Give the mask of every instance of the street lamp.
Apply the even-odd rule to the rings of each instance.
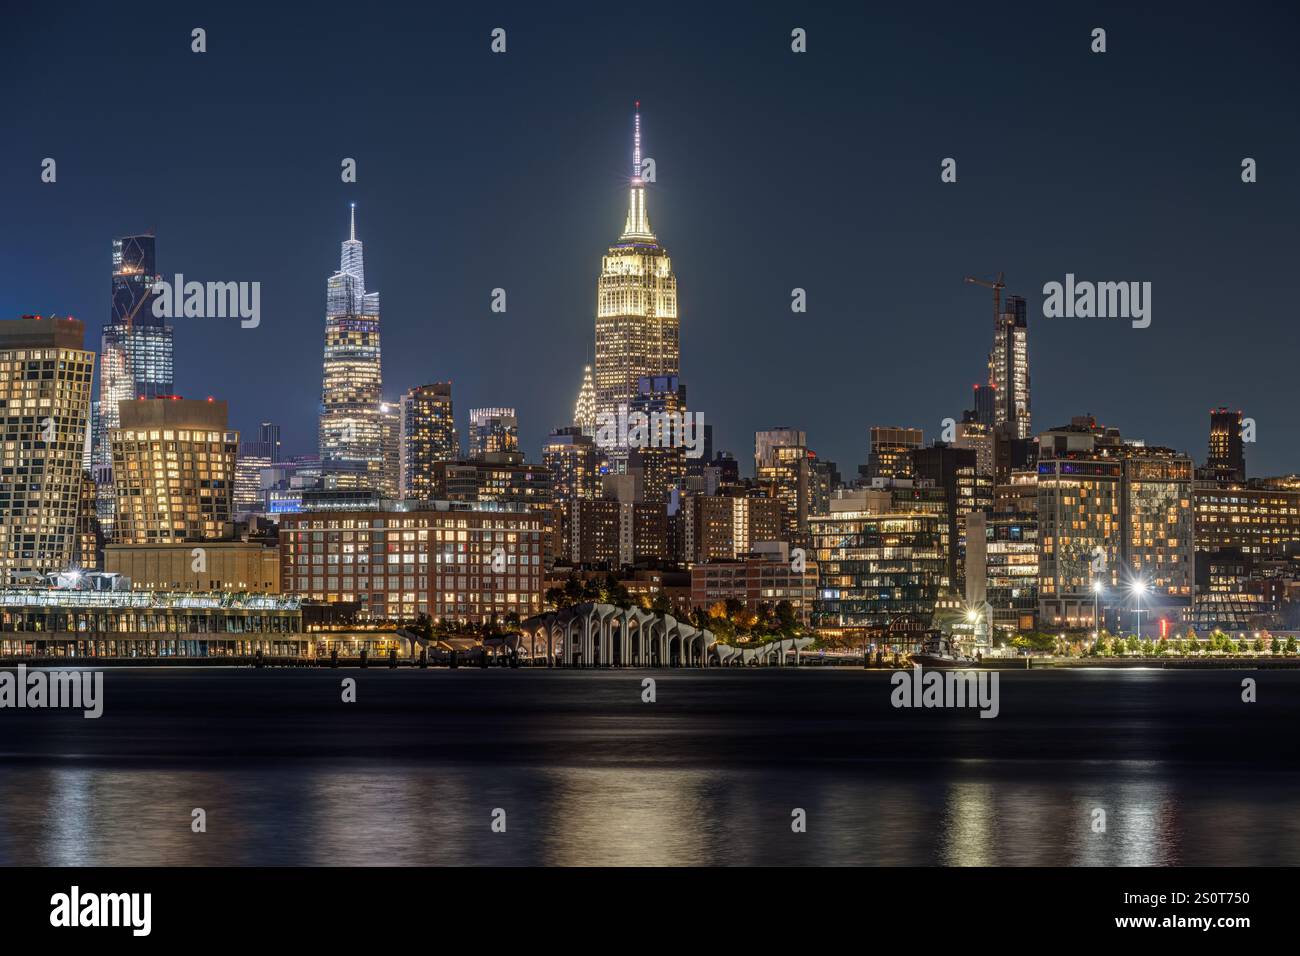
[[[1103,584],[1101,580],[1094,580],[1092,587],[1094,594],[1094,648],[1099,638],[1100,631],[1099,626],[1099,597],[1103,590]]]
[[[1147,589],[1146,582],[1139,578],[1130,585],[1130,589],[1136,601],[1135,614],[1137,625],[1137,637],[1141,640],[1141,633],[1140,616],[1142,612],[1141,604],[1141,600]]]

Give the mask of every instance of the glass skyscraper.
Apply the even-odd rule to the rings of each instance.
[[[99,392],[91,439],[91,465],[97,488],[97,510],[105,536],[111,538],[115,504],[109,431],[120,423],[118,403],[141,398],[152,398],[175,393],[173,327],[153,314],[154,286],[161,278],[156,267],[154,235],[142,234],[112,240],[112,300],[110,318],[102,333]]]
[[[365,290],[363,245],[356,237],[355,204],[352,205],[349,238],[342,243],[340,269],[327,279],[327,305],[319,443],[323,477],[330,487],[379,487],[385,483],[385,424],[381,407],[382,382],[380,340],[379,293]]]

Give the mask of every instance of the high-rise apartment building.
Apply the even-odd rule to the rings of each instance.
[[[683,563],[689,565],[712,560],[735,560],[752,551],[759,542],[788,540],[782,504],[777,500],[765,497],[691,494],[683,496],[680,514]]]
[[[434,497],[435,463],[457,461],[460,457],[459,439],[455,426],[451,382],[429,384],[410,389],[402,396],[400,411],[400,484],[403,497],[428,501]]]
[[[956,591],[963,591],[965,579],[965,554],[967,545],[966,518],[973,512],[988,513],[993,505],[993,483],[991,474],[982,474],[977,467],[977,451],[936,442],[932,447],[913,450],[913,472],[919,481],[928,482],[943,492],[946,518],[948,523],[947,540],[948,577]]]
[[[993,427],[977,419],[977,412],[967,411],[964,415],[963,420],[955,425],[955,438],[953,444],[957,447],[974,451],[976,455],[976,469],[979,474],[987,476],[991,481],[996,474],[995,463],[995,448]]]
[[[468,456],[472,460],[483,460],[487,455],[497,453],[515,453],[519,452],[518,419],[514,408],[491,407],[471,409],[469,415]]]
[[[996,317],[994,344],[989,356],[989,383],[995,391],[994,425],[1015,438],[1026,439],[1031,436],[1030,386],[1027,337],[1027,312],[1025,300],[1021,296],[1012,295],[1007,297]]]
[[[281,453],[280,426],[272,422],[262,422],[260,426],[260,439],[240,441],[237,461],[233,502],[236,514],[244,514],[264,511],[266,506],[263,483],[263,473],[279,462]]]
[[[761,456],[756,455],[757,468],[755,482],[768,496],[782,503],[786,522],[786,540],[804,545],[802,536],[807,532],[809,515],[825,512],[828,495],[827,476],[818,471],[816,453],[802,444],[773,445]]]
[[[123,544],[147,544],[220,538],[232,516],[239,433],[228,429],[226,402],[211,400],[188,400],[172,396],[120,403],[120,426],[110,431],[116,501],[114,541]]]
[[[1115,451],[1122,460],[1123,498],[1121,504],[1121,556],[1127,581],[1140,581],[1144,589],[1144,606],[1150,609],[1184,607],[1190,605],[1195,588],[1194,537],[1194,465],[1191,458],[1168,448],[1128,444]]]
[[[1224,482],[1245,482],[1246,470],[1242,430],[1243,416],[1240,410],[1234,411],[1219,406],[1210,412],[1209,448],[1206,463],[1199,475],[1200,479]]]
[[[595,333],[595,377],[596,413],[616,416],[637,397],[642,377],[680,375],[679,320],[676,280],[669,256],[652,230],[646,206],[646,182],[642,177],[640,115],[638,102],[634,123],[633,165],[627,217],[621,235],[604,256],[598,282]],[[626,448],[616,447],[606,449],[620,472],[626,464]]]
[[[1012,476],[1012,482],[997,488],[993,512],[986,521],[985,570],[985,599],[992,608],[994,628],[1020,633],[1036,630],[1039,610],[1038,594],[1039,566],[1037,492],[1037,473],[1022,472]]]
[[[629,404],[629,413],[644,415],[647,423],[645,441],[628,451],[627,465],[629,470],[639,469],[642,475],[642,491],[645,501],[662,506],[673,489],[684,489],[687,470],[686,452],[679,426],[688,414],[685,388],[676,376],[642,377],[638,385],[638,393]]]
[[[601,491],[600,460],[593,438],[583,433],[580,427],[575,425],[553,431],[543,447],[542,462],[551,471],[553,491],[556,502],[564,504],[577,500],[589,500],[598,497]]]
[[[1123,491],[1121,459],[1105,454],[1105,446],[1119,445],[1118,431],[1099,428],[1090,418],[1075,418],[1070,426],[1054,429],[1040,435],[1037,485],[1040,619],[1048,626],[1092,626],[1096,584],[1110,591],[1120,583]]]
[[[807,435],[804,430],[787,426],[780,426],[755,432],[755,474],[757,475],[763,468],[775,465],[777,460],[777,449],[784,447],[807,447]]]
[[[0,322],[0,573],[7,584],[15,573],[61,571],[83,561],[91,529],[86,527],[83,455],[90,414],[94,353],[84,347],[84,324],[72,318],[28,316]]]

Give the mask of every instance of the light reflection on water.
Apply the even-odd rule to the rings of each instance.
[[[325,768],[309,765],[197,770],[121,769],[74,766],[6,767],[0,779],[0,865],[805,865],[1293,865],[1300,861],[1300,823],[1290,811],[1288,797],[1300,782],[1294,773],[1166,779],[1155,765],[1056,768],[1045,774],[974,762],[941,775],[886,771],[857,772],[559,767],[411,767],[370,764]],[[497,806],[507,811],[507,833],[492,833],[491,814]],[[207,810],[207,833],[191,832],[191,809]],[[807,810],[807,833],[791,832],[791,809]],[[1106,832],[1092,832],[1092,810],[1106,810]]]

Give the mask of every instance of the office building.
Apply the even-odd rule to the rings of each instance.
[[[922,429],[889,426],[872,426],[870,430],[870,447],[868,464],[860,471],[869,482],[879,479],[904,479],[912,477],[912,465],[911,452],[923,446],[924,438]]]
[[[350,236],[341,244],[340,269],[327,279],[326,323],[319,444],[323,475],[333,479],[326,482],[336,487],[380,487],[392,467],[385,464],[385,423],[381,405],[382,384],[379,293],[366,291],[362,242],[356,236],[355,203],[351,209]]]

